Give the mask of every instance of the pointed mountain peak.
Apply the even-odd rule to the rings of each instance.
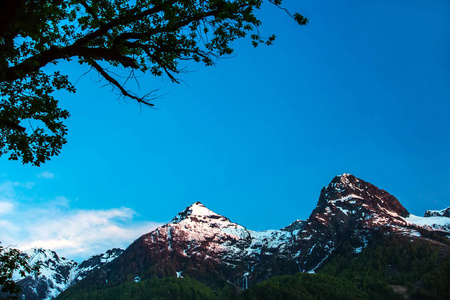
[[[298,219],[289,225],[281,229],[283,231],[287,231],[292,232],[296,230],[300,230],[303,229],[306,223],[306,221]]]
[[[30,258],[35,259],[41,259],[39,260],[48,259],[52,259],[59,260],[60,258],[56,252],[52,250],[40,248],[33,248],[22,251],[22,252],[28,255]],[[64,258],[62,257],[62,259],[66,259]]]
[[[358,181],[358,180],[354,175],[347,173],[343,173],[342,175],[338,175],[334,178],[330,184],[332,183],[336,183],[349,184],[353,182]]]
[[[200,218],[203,219],[224,219],[229,220],[224,217],[212,211],[207,208],[200,202],[195,202],[177,215],[170,223],[175,224],[179,223],[184,220],[188,219],[196,221]]]
[[[355,178],[355,176],[351,174],[347,173],[343,173],[342,175],[339,175],[335,177],[346,178]]]
[[[336,176],[327,186],[322,189],[318,204],[318,208],[324,208],[330,204],[343,203],[345,202],[351,204],[359,203],[358,206],[363,204],[367,206],[370,206],[376,210],[388,210],[386,211],[394,212],[400,216],[405,217],[409,216],[409,213],[394,196],[370,183],[362,180],[348,173],[344,173],[344,174]]]

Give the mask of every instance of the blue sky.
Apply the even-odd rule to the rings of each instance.
[[[181,210],[196,201],[201,201],[209,208],[253,230],[282,228],[297,219],[306,219],[316,205],[320,191],[337,174],[350,173],[390,192],[413,214],[422,215],[426,209],[441,209],[450,205],[450,18],[450,2],[445,0],[313,1],[285,0],[283,5],[293,12],[298,11],[311,20],[306,27],[297,26],[283,11],[266,4],[259,14],[263,22],[262,33],[268,35],[275,33],[278,38],[273,46],[253,48],[248,39],[235,42],[235,54],[219,61],[216,66],[207,68],[193,64],[185,65],[189,73],[178,76],[184,83],[172,84],[168,78],[141,77],[139,82],[142,93],[157,89],[156,109],[141,107],[130,100],[118,100],[117,94],[101,87],[94,72],[78,79],[87,70],[76,64],[60,63],[59,68],[77,82],[77,94],[58,94],[62,106],[70,111],[68,142],[60,155],[39,168],[22,165],[0,157],[0,224],[4,229],[0,235],[1,242],[19,246],[42,245],[54,248],[69,257],[78,259],[115,246],[123,246],[161,223],[169,221]]]

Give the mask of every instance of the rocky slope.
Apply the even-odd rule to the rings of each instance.
[[[154,276],[190,276],[210,286],[222,287],[230,284],[244,289],[275,275],[292,274],[298,272],[313,272],[322,266],[336,251],[344,246],[349,247],[355,256],[381,234],[403,234],[415,239],[422,238],[419,230],[436,232],[445,237],[450,231],[450,219],[442,216],[425,218],[412,216],[395,197],[369,183],[348,174],[344,174],[334,178],[331,183],[322,189],[317,206],[306,221],[299,220],[280,230],[271,230],[260,232],[250,230],[210,210],[198,201],[178,214],[172,221],[141,237],[128,247],[123,254],[104,268],[97,271],[80,283],[85,286],[114,286],[137,279],[145,279]]]

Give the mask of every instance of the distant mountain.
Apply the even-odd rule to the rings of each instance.
[[[41,264],[40,273],[38,276],[28,276],[24,278],[15,273],[15,279],[23,289],[21,297],[28,300],[53,299],[70,286],[87,276],[93,271],[103,266],[117,257],[124,251],[117,248],[109,250],[103,254],[93,256],[79,264],[77,262],[59,256],[56,252],[39,248],[35,248],[23,252],[23,254],[29,257],[29,261],[32,265],[37,262]]]
[[[299,229],[298,220],[294,225],[283,230],[271,230],[260,232],[251,231],[208,209],[198,201],[182,211],[169,223],[143,236],[137,240],[115,261],[109,267],[108,272],[104,272],[96,279],[113,284],[123,282],[130,278],[138,277],[143,278],[154,275],[161,277],[168,276],[182,276],[187,275],[193,278],[201,278],[205,282],[214,283],[221,282],[225,284],[228,281],[240,286],[248,268],[258,262],[259,257],[270,255],[284,248],[292,240]],[[226,272],[230,277],[222,276]]]
[[[425,213],[424,217],[446,217],[450,218],[450,207],[446,207],[448,208],[439,211],[435,210],[427,210]]]
[[[124,250],[119,248],[115,248],[108,250],[102,254],[95,255],[87,259],[78,265],[77,266],[73,273],[74,275],[70,283],[73,284],[81,280],[90,274],[95,270],[109,263],[118,257],[122,254]]]
[[[60,296],[67,300],[79,290],[107,289],[119,286],[124,283],[162,277],[188,277],[199,281],[217,290],[232,288],[238,289],[246,289],[273,276],[294,274],[300,272],[314,273],[323,267],[338,254],[345,250],[348,254],[356,257],[366,248],[377,243],[383,236],[395,235],[407,237],[406,241],[433,241],[433,247],[446,254],[450,253],[450,247],[447,242],[450,234],[450,218],[442,217],[419,217],[411,215],[395,197],[371,184],[348,174],[344,174],[334,178],[321,192],[317,206],[306,221],[298,220],[282,229],[258,232],[250,230],[208,209],[202,203],[197,202],[183,210],[170,222],[142,236],[133,243],[116,259],[106,267],[98,269]]]
[[[54,251],[42,249],[32,249],[24,251],[24,255],[28,255],[30,264],[41,263],[40,275],[36,276],[30,276],[23,278],[17,274],[15,278],[19,283],[23,290],[23,298],[32,300],[37,299],[52,299],[69,286],[71,281],[71,276],[78,265],[75,261],[69,260],[63,257],[59,257]]]

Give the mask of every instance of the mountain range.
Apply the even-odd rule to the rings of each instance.
[[[53,251],[36,249],[26,252],[32,262],[42,261],[42,274],[36,277],[17,278],[24,291],[25,299],[51,299],[63,292],[58,299],[78,299],[74,295],[81,292],[110,289],[129,283],[169,277],[194,279],[218,291],[231,290],[238,293],[275,276],[319,272],[344,253],[352,259],[359,257],[366,249],[375,245],[386,236],[400,236],[403,243],[427,243],[439,253],[439,259],[444,259],[450,255],[450,207],[441,211],[427,211],[423,217],[414,216],[391,194],[348,173],[336,177],[322,189],[317,205],[307,220],[298,220],[279,230],[252,231],[208,209],[201,202],[196,202],[179,213],[168,223],[140,237],[125,250],[113,249],[103,254],[92,257],[80,264],[60,257]]]
[[[92,256],[79,264],[72,260],[61,257],[54,251],[40,248],[35,248],[23,252],[29,259],[29,263],[32,265],[36,263],[40,263],[40,274],[36,276],[28,276],[24,278],[18,274],[14,274],[14,279],[19,282],[22,289],[22,298],[31,300],[44,299],[53,299],[70,286],[75,284],[97,269],[108,263],[118,257],[124,250],[117,248],[109,250],[102,254]]]

